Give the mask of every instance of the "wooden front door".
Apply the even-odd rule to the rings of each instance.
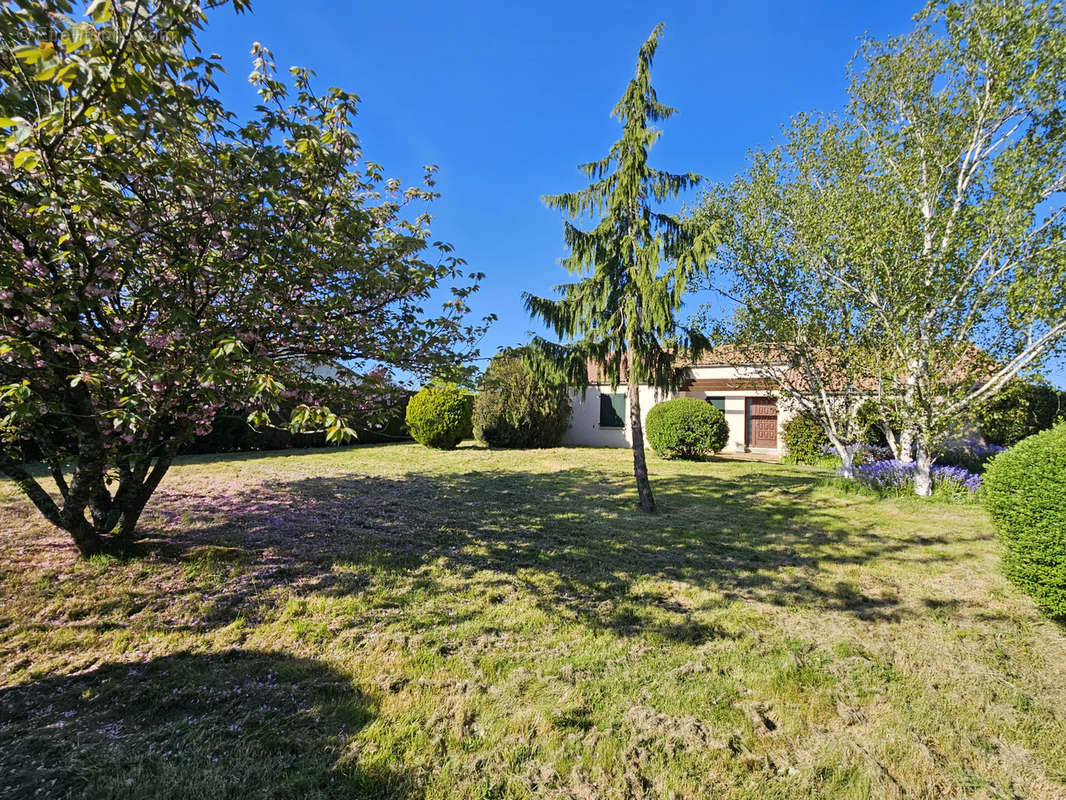
[[[748,398],[748,446],[762,448],[777,448],[777,414],[776,401],[769,397]]]

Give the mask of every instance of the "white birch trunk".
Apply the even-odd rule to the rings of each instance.
[[[854,452],[847,443],[834,436],[829,438],[841,460],[840,476],[851,479],[855,477],[854,468]]]
[[[910,463],[915,460],[913,455],[914,449],[914,434],[911,428],[905,426],[901,431],[898,446],[898,451],[896,454],[897,459],[903,463]]]
[[[924,444],[919,442],[915,460],[914,483],[916,496],[925,497],[931,496],[932,492],[932,483],[931,474],[932,458]]]

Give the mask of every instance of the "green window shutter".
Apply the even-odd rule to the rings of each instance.
[[[724,413],[725,411],[725,397],[705,397],[706,401],[713,406]]]
[[[624,419],[626,398],[625,394],[600,394],[600,428],[620,428],[625,427]]]
[[[626,427],[626,394],[614,394],[612,397],[612,405],[614,409],[614,415],[617,422],[617,427]]]

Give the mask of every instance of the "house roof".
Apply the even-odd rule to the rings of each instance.
[[[759,362],[753,362],[749,355],[745,355],[737,348],[729,346],[720,346],[706,353],[698,359],[694,359],[679,355],[675,361],[676,366],[689,368],[702,367],[725,367],[758,366]],[[731,378],[729,379],[703,379],[699,382],[729,381],[731,385],[740,382],[745,384],[737,387],[743,389],[767,389],[776,387],[776,382],[765,378]],[[587,380],[591,384],[608,382],[601,363],[590,358],[586,363]],[[770,363],[782,366],[788,362],[777,352],[773,351],[767,354],[770,358]],[[620,383],[626,383],[628,376],[628,368],[627,359],[623,355],[620,379]],[[724,390],[730,388],[724,385],[710,385],[705,388]]]
[[[675,362],[677,366],[690,368],[707,367],[756,367],[766,365],[772,368],[770,374],[740,377],[716,378],[699,378],[693,375],[683,389],[690,391],[771,391],[783,384],[795,391],[803,392],[807,390],[808,383],[802,371],[790,365],[791,361],[784,348],[778,345],[766,345],[761,354],[763,359],[753,360],[752,355],[759,348],[721,345],[697,359],[678,356]],[[991,372],[995,366],[995,362],[988,353],[972,343],[967,343],[943,379],[961,385],[969,381],[974,373]],[[826,382],[826,389],[833,393],[845,391],[871,393],[878,391],[879,377],[872,373],[847,375],[849,365],[845,362],[839,365],[840,375],[823,374],[819,379]],[[605,383],[606,379],[599,364],[590,360],[587,364],[587,378],[590,383]],[[896,373],[894,380],[890,370],[879,378],[901,384],[907,379],[905,373]],[[847,356],[835,348],[826,348],[826,356],[834,353],[839,357],[826,359],[831,362]],[[620,381],[626,382],[625,360]]]

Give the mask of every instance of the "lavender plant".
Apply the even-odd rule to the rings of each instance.
[[[908,494],[913,492],[916,467],[915,462],[905,462],[895,459],[886,459],[858,464],[854,467],[854,480],[866,487],[885,494]],[[934,492],[952,495],[972,495],[981,487],[981,476],[962,467],[950,465],[934,465],[931,470]]]

